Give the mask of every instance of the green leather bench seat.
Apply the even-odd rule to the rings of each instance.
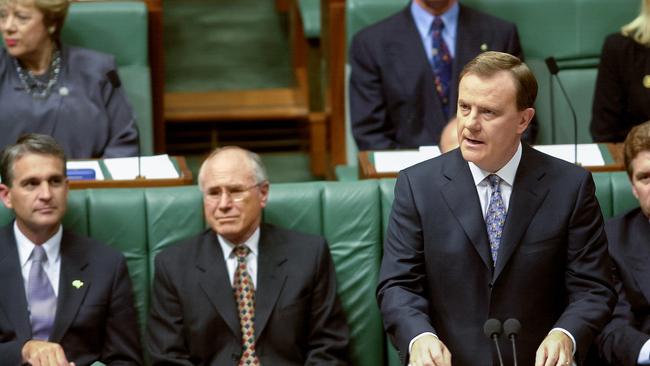
[[[323,235],[327,238],[335,264],[339,292],[351,331],[353,364],[363,366],[396,364],[397,358],[393,347],[387,345],[375,296],[384,236],[393,199],[394,178],[348,182],[315,182],[275,184],[271,186],[269,201],[264,213],[264,221],[301,231]],[[68,209],[64,222],[65,228],[99,239],[125,253],[134,287],[136,303],[142,329],[148,312],[150,287],[153,276],[153,260],[156,254],[176,241],[199,233],[205,226],[200,192],[196,186],[162,188],[76,190],[70,192]],[[594,177],[598,196],[604,216],[608,217],[636,206],[625,173],[595,173]],[[12,213],[2,206],[0,210],[0,225],[4,225],[12,219]]]

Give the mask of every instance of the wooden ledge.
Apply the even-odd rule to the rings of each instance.
[[[191,92],[166,93],[164,99],[165,111],[164,115],[167,122],[183,122],[252,120],[308,119],[309,112],[306,99],[298,88],[277,88],[275,89],[264,89],[229,91]]]

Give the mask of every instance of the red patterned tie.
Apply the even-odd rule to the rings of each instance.
[[[246,258],[251,250],[245,245],[240,245],[235,247],[234,252],[237,258],[237,266],[235,272],[235,299],[238,307],[242,337],[242,355],[239,362],[239,366],[246,365],[260,365],[260,362],[256,354],[255,347],[254,324],[255,308],[254,286],[250,275],[247,269]]]

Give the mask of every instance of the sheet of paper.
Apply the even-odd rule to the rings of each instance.
[[[135,179],[138,174],[138,159],[141,159],[140,164],[141,174],[147,179],[161,179],[178,178],[179,175],[170,159],[168,154],[154,156],[121,158],[105,159],[104,162],[111,175],[114,180],[130,180]]]
[[[583,166],[604,166],[605,164],[604,159],[597,144],[578,144],[578,162]],[[575,162],[575,144],[557,144],[555,145],[536,145],[534,148],[547,154],[569,162]]]
[[[424,151],[416,150],[388,151],[375,152],[373,155],[377,173],[384,173],[397,172],[411,166],[423,161],[440,155],[439,149],[436,146],[435,149],[425,149]]]
[[[98,160],[80,160],[78,161],[67,161],[66,165],[66,169],[92,169],[95,173],[95,180],[105,180],[100,166]]]

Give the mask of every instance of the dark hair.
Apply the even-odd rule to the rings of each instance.
[[[10,187],[12,186],[14,177],[13,172],[14,163],[27,154],[36,154],[53,156],[61,160],[65,167],[66,159],[64,151],[52,137],[48,135],[38,134],[33,133],[22,135],[15,144],[7,146],[2,152],[0,156],[0,176],[2,183]],[[65,168],[64,169],[65,176]]]
[[[624,143],[624,163],[628,176],[632,181],[632,176],[633,174],[631,162],[641,151],[650,151],[650,120],[633,127],[628,134]]]
[[[461,73],[459,80],[468,74],[474,74],[480,77],[491,77],[501,71],[507,71],[512,75],[516,89],[516,101],[518,110],[522,110],[533,107],[538,91],[538,84],[535,77],[526,64],[516,57],[506,53],[490,51],[482,53],[466,64]]]

